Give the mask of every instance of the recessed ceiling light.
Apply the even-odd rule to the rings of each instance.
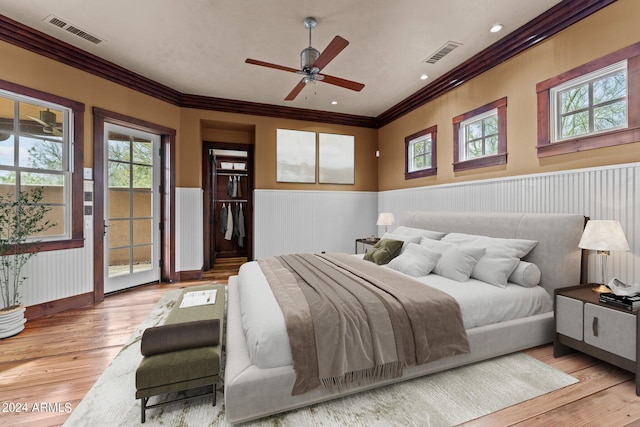
[[[503,25],[501,24],[495,24],[490,28],[490,32],[495,33],[496,33],[502,30],[503,29]]]
[[[421,80],[425,80],[428,79],[428,75],[424,74],[423,73],[420,77]]]
[[[334,101],[336,100],[332,101],[331,102],[332,105],[337,105],[338,103],[338,101]]]

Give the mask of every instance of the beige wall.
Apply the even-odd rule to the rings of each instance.
[[[377,191],[377,161],[375,154],[377,147],[377,130],[350,126],[325,124],[306,121],[265,117],[189,109],[181,109],[181,120],[183,135],[180,150],[182,155],[177,166],[177,180],[180,187],[200,187],[201,177],[201,168],[197,165],[201,165],[201,141],[245,143],[255,145],[254,157],[255,161],[255,189],[329,190],[334,191]],[[304,184],[276,183],[276,128],[355,135],[355,185]]]
[[[517,175],[619,163],[640,161],[639,143],[541,159],[536,157],[536,83],[640,40],[640,32],[636,17],[640,15],[640,2],[633,0],[620,0],[548,40],[399,119],[379,130],[184,108],[180,108],[1,41],[0,56],[4,65],[0,70],[0,79],[30,87],[85,103],[85,167],[93,167],[92,107],[98,107],[171,128],[176,129],[176,186],[181,187],[201,187],[201,148],[203,140],[223,142],[241,142],[255,145],[255,189],[338,190],[375,191]],[[284,128],[355,135],[356,176],[354,185],[288,184],[276,182],[275,135],[278,127]],[[451,118],[504,96],[508,97],[507,118],[508,140],[508,164],[454,174],[452,166],[453,156]],[[433,125],[438,125],[438,176],[404,181],[404,137]],[[374,152],[379,147],[382,156],[377,160]]]
[[[176,129],[180,138],[179,108],[172,105],[71,67],[6,43],[0,41],[0,57],[3,65],[0,69],[0,79],[77,101],[85,104],[84,155],[84,167],[93,167],[93,114],[92,110],[93,106],[127,115],[171,128]]]
[[[537,143],[537,112],[536,87],[537,83],[636,42],[640,41],[640,27],[636,19],[640,14],[640,3],[636,0],[620,0],[535,47],[534,47],[380,129],[378,137],[381,154],[378,174],[380,191],[386,190],[482,179],[640,161],[640,142],[626,145],[538,159],[535,147]],[[508,160],[507,165],[484,168],[458,173],[453,173],[453,137],[452,118],[505,96],[507,97],[507,144]],[[404,180],[404,138],[408,135],[437,124],[437,158],[438,176]]]

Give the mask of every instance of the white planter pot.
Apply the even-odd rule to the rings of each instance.
[[[24,316],[25,308],[21,303],[19,306],[7,311],[0,310],[0,339],[12,336],[17,334],[23,330],[25,326],[26,320]]]

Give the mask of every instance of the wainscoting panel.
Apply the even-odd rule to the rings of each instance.
[[[377,193],[373,192],[264,190],[254,190],[254,222],[255,226],[254,253],[255,258],[292,253],[346,252],[355,253],[355,238],[365,237],[376,233],[377,205]]]
[[[203,192],[202,188],[176,188],[176,257],[176,271],[192,271],[202,269],[203,263]]]
[[[84,247],[75,249],[42,252],[31,258],[23,270],[24,276],[28,278],[22,288],[22,302],[26,307],[91,292],[94,288],[93,279],[93,216],[84,214]],[[84,181],[84,188],[85,192],[93,193],[93,181]],[[90,206],[93,214],[93,196],[91,201],[84,201],[85,206]]]
[[[482,181],[379,192],[378,197],[378,212],[393,212],[398,221],[404,211],[461,212],[517,212],[581,214],[592,219],[615,219],[620,221],[631,249],[627,252],[612,252],[608,264],[608,278],[615,276],[625,282],[640,283],[640,163],[635,163],[551,173]],[[600,275],[597,254],[589,253],[589,281],[596,281]]]

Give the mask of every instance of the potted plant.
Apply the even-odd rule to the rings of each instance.
[[[20,191],[17,198],[12,195],[6,195],[0,194],[0,291],[2,303],[0,310],[0,339],[22,332],[26,321],[24,317],[25,308],[21,303],[21,288],[26,278],[22,272],[23,268],[29,260],[39,252],[39,240],[32,239],[55,225],[46,218],[51,208],[41,203],[44,191],[43,187],[36,187],[27,191]]]

